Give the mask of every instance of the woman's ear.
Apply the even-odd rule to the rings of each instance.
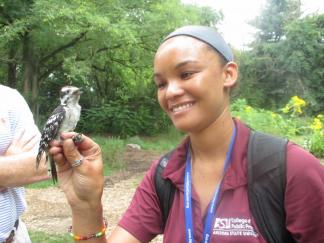
[[[238,67],[236,63],[234,62],[229,62],[225,65],[224,70],[225,78],[224,83],[224,87],[227,88],[233,88],[236,84],[236,83],[238,76]]]

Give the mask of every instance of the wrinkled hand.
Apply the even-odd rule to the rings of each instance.
[[[40,133],[36,130],[31,130],[28,132],[24,129],[22,129],[16,133],[11,143],[5,152],[2,156],[10,156],[20,154],[26,152],[31,152],[35,147],[39,141],[40,139]],[[8,189],[5,187],[0,187],[0,192],[4,192]]]
[[[87,205],[91,206],[100,204],[102,195],[104,182],[103,171],[103,164],[101,150],[98,144],[89,138],[83,135],[83,140],[76,145],[73,143],[72,138],[76,133],[61,133],[61,142],[57,141],[52,141],[50,145],[51,147],[49,151],[57,165],[59,185],[66,195],[68,201],[72,208],[81,208]],[[83,157],[81,166],[73,167],[72,168],[71,163]]]
[[[7,156],[19,154],[24,152],[28,152],[33,150],[40,139],[40,134],[37,130],[28,132],[24,129],[22,129],[15,135],[10,145],[4,154],[4,156]]]

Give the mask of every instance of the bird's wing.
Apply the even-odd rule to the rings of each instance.
[[[47,149],[49,145],[50,141],[54,140],[58,134],[59,129],[62,122],[65,116],[65,110],[63,106],[59,105],[52,113],[50,117],[48,119],[43,129],[39,146],[39,149],[37,157],[37,166],[38,166],[42,155]]]

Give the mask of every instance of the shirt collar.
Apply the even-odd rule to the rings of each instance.
[[[234,119],[235,124],[237,129],[237,133],[234,145],[233,153],[231,158],[232,162],[225,176],[223,183],[222,190],[233,189],[240,186],[247,184],[247,161],[246,163],[248,141],[250,132],[250,129],[244,124],[237,119]],[[189,137],[186,137],[181,143],[173,152],[170,157],[167,165],[163,172],[162,177],[170,179],[173,183],[179,190],[183,191],[184,177],[187,144],[189,143]]]

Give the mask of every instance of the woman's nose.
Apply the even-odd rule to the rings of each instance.
[[[166,97],[167,99],[171,99],[178,96],[182,95],[184,92],[183,88],[179,82],[177,81],[173,81],[169,82],[169,83],[167,87],[166,93]]]

